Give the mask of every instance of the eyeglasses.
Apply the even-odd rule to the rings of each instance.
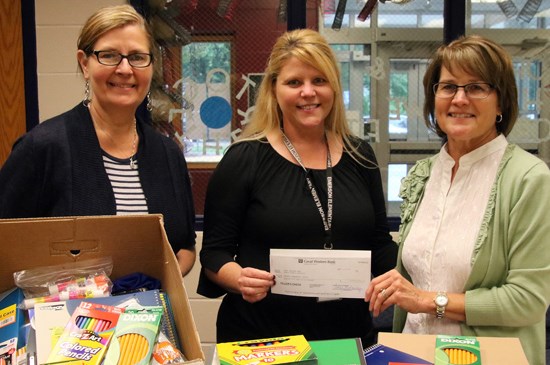
[[[442,82],[433,85],[433,90],[436,97],[441,98],[453,98],[456,94],[459,88],[463,88],[465,93],[467,97],[475,99],[483,99],[488,97],[494,86],[488,83],[472,83],[464,85],[458,85],[450,83]]]
[[[143,68],[148,67],[151,63],[153,58],[152,54],[148,53],[136,53],[125,55],[115,51],[109,51],[103,50],[97,51],[97,50],[92,52],[96,57],[99,63],[103,65],[110,66],[118,66],[122,61],[125,57],[130,65],[131,66],[137,68]]]

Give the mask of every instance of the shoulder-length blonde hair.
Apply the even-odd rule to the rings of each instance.
[[[290,58],[295,58],[321,72],[327,80],[334,93],[334,101],[332,109],[325,119],[325,129],[342,141],[345,149],[355,157],[365,161],[365,157],[357,152],[355,143],[351,141],[352,134],[347,124],[343,99],[339,65],[332,49],[324,37],[316,31],[309,29],[296,29],[282,34],[276,41],[269,56],[263,78],[256,96],[256,103],[249,121],[237,141],[263,139],[271,132],[282,127],[282,112],[277,102],[275,92],[275,84],[281,70]]]
[[[424,110],[424,117],[426,126],[435,132],[446,141],[447,136],[439,127],[435,118],[435,97],[433,85],[439,82],[442,66],[451,72],[455,70],[460,70],[476,76],[493,86],[498,96],[498,101],[502,115],[502,121],[496,124],[497,131],[507,136],[512,129],[518,116],[517,89],[512,61],[505,49],[496,43],[484,37],[474,35],[462,37],[446,45],[441,46],[435,51],[424,77],[423,82],[425,95]]]

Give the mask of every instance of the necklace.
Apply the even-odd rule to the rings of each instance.
[[[137,169],[137,161],[134,159],[137,152],[137,123],[135,118],[134,117],[133,139],[132,144],[131,155],[129,159],[130,163],[130,168],[134,170]],[[103,128],[100,128],[96,122],[94,118],[92,118],[92,121],[95,128],[105,134],[110,139],[112,144],[116,146],[117,145],[118,145],[112,135]]]
[[[132,154],[130,158],[130,168],[134,170],[137,169],[137,163],[134,159],[135,156],[137,152],[136,150],[137,134],[137,129],[136,120],[134,117],[134,136],[132,146]]]

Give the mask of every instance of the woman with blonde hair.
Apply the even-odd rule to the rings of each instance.
[[[225,295],[218,314],[217,341],[222,342],[298,334],[303,334],[309,340],[361,337],[365,346],[373,343],[371,317],[366,303],[359,299],[324,300],[274,294],[270,290],[276,280],[269,270],[269,253],[271,248],[300,249],[372,250],[372,271],[376,276],[395,267],[397,248],[389,236],[381,178],[374,154],[368,143],[352,135],[347,127],[338,64],[329,44],[317,31],[303,29],[284,33],[275,43],[260,86],[254,111],[239,140],[230,147],[218,165],[209,183],[206,200],[203,246],[201,253],[202,272],[198,293],[211,297]]]

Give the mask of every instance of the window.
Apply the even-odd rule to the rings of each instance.
[[[231,42],[213,41],[191,42],[182,48],[182,68],[181,91],[182,97],[193,106],[183,112],[182,128],[186,141],[186,159],[191,162],[197,159],[204,161],[210,156],[215,158],[221,156],[224,150],[231,143],[231,122],[233,115],[231,101],[232,97],[231,88]]]
[[[343,13],[338,14],[339,0],[307,0],[306,27],[320,30],[331,44],[340,63],[347,121],[355,134],[369,139],[375,150],[385,185],[389,216],[398,216],[400,200],[397,196],[401,179],[417,160],[437,153],[441,146],[439,138],[425,127],[423,115],[423,78],[430,55],[443,41],[443,0],[416,0],[402,3],[378,2],[372,14],[364,22],[357,18],[367,1],[347,1]],[[185,144],[186,156],[191,170],[202,168],[211,171],[231,141],[237,137],[254,103],[255,94],[271,48],[277,37],[286,30],[285,11],[280,1],[244,0],[231,2],[236,8],[220,13],[221,0],[189,2],[195,6],[178,8],[177,2],[166,2],[166,12],[173,21],[167,22],[177,35],[162,42],[163,60],[162,90],[170,97],[170,109],[160,113],[175,124],[175,136]],[[550,162],[550,1],[526,0],[466,0],[466,33],[484,35],[502,44],[512,56],[515,65],[520,106],[520,117],[508,139],[544,159]],[[203,179],[195,178],[194,192],[204,193]],[[203,206],[196,204],[199,215]],[[203,116],[200,107],[206,104]]]

